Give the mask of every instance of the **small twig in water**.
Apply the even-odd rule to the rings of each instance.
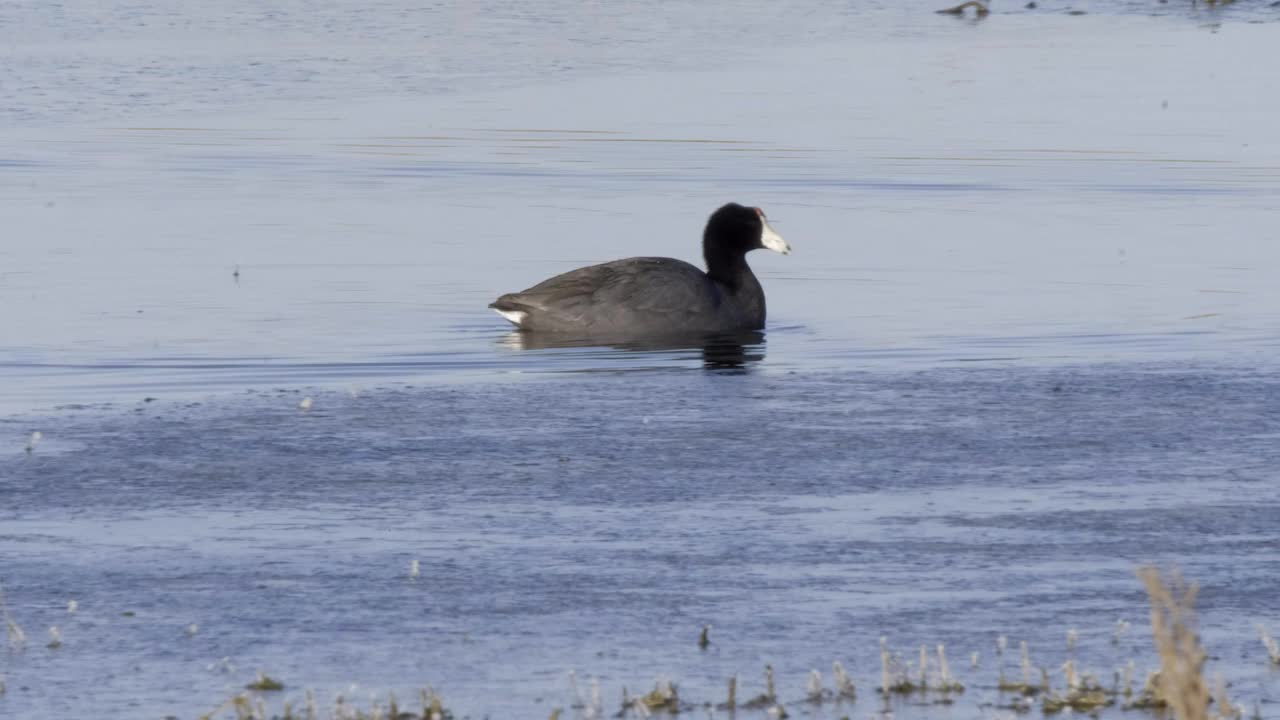
[[[258,691],[278,691],[284,688],[283,683],[270,677],[259,671],[254,681],[246,685],[246,689]]]
[[[1280,644],[1272,637],[1264,626],[1260,624],[1256,626],[1260,638],[1268,654],[1269,659],[1272,664],[1280,665]]]
[[[853,680],[838,660],[833,662],[833,682],[835,686],[835,693],[837,697],[851,700],[856,698],[856,688]]]
[[[977,0],[969,0],[956,6],[936,11],[937,14],[944,14],[960,16],[964,15],[965,10],[973,8],[977,17],[986,17],[990,12],[988,6]]]

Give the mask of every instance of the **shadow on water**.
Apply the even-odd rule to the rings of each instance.
[[[579,336],[559,334],[547,334],[513,331],[502,338],[499,344],[514,350],[526,351],[604,348],[630,354],[655,355],[679,354],[688,351],[700,353],[705,370],[734,374],[749,372],[751,364],[761,362],[765,356],[765,334],[756,330],[732,333],[666,335],[643,337]]]

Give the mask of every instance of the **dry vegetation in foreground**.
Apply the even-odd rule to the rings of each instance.
[[[1177,720],[1242,720],[1244,709],[1230,702],[1221,676],[1211,684],[1203,674],[1208,656],[1199,639],[1194,607],[1199,587],[1185,581],[1177,570],[1164,573],[1150,566],[1136,571],[1148,595],[1152,640],[1160,664],[1137,690],[1134,686],[1135,663],[1131,660],[1108,687],[1082,668],[1076,654],[1077,631],[1068,631],[1061,683],[1055,685],[1046,666],[1033,664],[1027,642],[1018,643],[1017,673],[1006,677],[1007,638],[998,637],[995,650],[997,681],[977,687],[995,691],[1000,701],[978,705],[990,711],[1031,712],[1037,708],[1045,718],[1071,711],[1094,714],[1107,707],[1150,712],[1155,716]],[[824,687],[822,675],[816,668],[807,675],[804,695],[784,703],[775,688],[773,667],[765,666],[762,692],[739,702],[737,676],[728,679],[727,702],[686,701],[673,681],[661,675],[650,692],[632,696],[623,687],[621,706],[610,714],[604,710],[599,679],[591,679],[588,695],[581,692],[574,672],[568,673],[572,696],[566,708],[552,710],[551,719],[559,720],[563,713],[580,720],[602,720],[606,717],[636,718],[694,712],[711,717],[723,711],[730,716],[782,718],[789,715],[785,705],[830,705],[839,716],[850,717],[859,698],[854,680],[838,660],[832,664],[832,687]],[[451,720],[455,716],[431,687],[420,690],[413,711],[402,708],[394,694],[370,698],[367,705],[356,704],[342,694],[322,708],[310,689],[300,699],[283,698],[284,683],[259,671],[253,681],[199,720]],[[876,716],[892,717],[899,701],[909,696],[912,706],[952,704],[967,688],[953,673],[943,645],[923,646],[911,661],[893,652],[886,638],[881,638]],[[9,654],[18,655],[27,651],[26,636],[0,595],[0,621],[5,626]],[[1267,665],[1280,664],[1280,648],[1264,627],[1258,626]],[[1121,619],[1110,633],[1114,645],[1129,632],[1129,624]],[[694,644],[703,651],[711,644],[709,627],[704,627]],[[63,638],[54,627],[49,649],[63,646]],[[968,670],[979,670],[980,653],[969,655]],[[70,601],[67,612],[74,614],[79,604]],[[75,652],[71,642],[59,652]],[[0,676],[0,697],[5,693],[4,679]]]

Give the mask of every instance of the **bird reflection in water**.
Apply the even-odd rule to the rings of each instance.
[[[582,348],[608,348],[628,353],[644,354],[679,353],[683,351],[700,351],[704,369],[732,374],[749,372],[751,364],[762,361],[765,356],[765,333],[757,331],[747,331],[727,333],[678,335],[637,338],[581,337],[555,333],[542,333],[515,331],[504,336],[500,344],[515,350],[536,350]]]

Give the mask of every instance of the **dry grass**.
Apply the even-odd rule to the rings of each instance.
[[[9,648],[12,652],[19,652],[24,649],[26,642],[26,636],[22,628],[18,625],[9,612],[5,603],[3,591],[0,589],[0,621],[2,621],[6,629],[6,635]]]
[[[1267,652],[1269,661],[1275,665],[1280,665],[1280,644],[1274,639],[1263,625],[1259,624],[1257,627],[1257,631],[1262,642]]]
[[[1136,571],[1148,593],[1153,641],[1160,659],[1160,670],[1150,684],[1153,704],[1167,706],[1178,720],[1209,720],[1210,693],[1202,673],[1206,654],[1200,643],[1196,628],[1194,606],[1199,586],[1186,582],[1176,570],[1163,577],[1156,568],[1144,567]],[[1224,689],[1219,702],[1223,711],[1229,708]]]
[[[1062,686],[1052,688],[1046,668],[1038,667],[1039,683],[1026,641],[1019,643],[1021,681],[1005,679],[1004,667],[1008,641],[1001,635],[996,642],[1000,692],[1017,694],[1010,705],[997,706],[1019,712],[1032,711],[1037,696],[1043,717],[1069,711],[1094,714],[1123,700],[1125,709],[1156,709],[1164,720],[1240,720],[1244,710],[1230,702],[1222,677],[1211,684],[1204,675],[1207,654],[1199,639],[1194,606],[1199,589],[1177,573],[1146,567],[1136,571],[1148,594],[1153,643],[1159,658],[1159,669],[1149,675],[1141,691],[1134,693],[1134,661],[1115,673],[1114,687],[1104,688],[1093,673],[1079,671],[1075,652],[1079,633],[1069,631]],[[880,638],[881,677],[878,691],[885,703],[882,713],[889,713],[897,699],[918,707],[920,698],[902,698],[919,692],[936,703],[951,703],[951,693],[963,692],[963,685],[951,674],[944,646],[936,645],[936,656],[922,645],[917,663],[906,662],[891,652],[886,638]],[[675,715],[702,705],[710,712],[715,707],[752,716],[786,717],[775,686],[773,667],[765,666],[764,693],[742,704],[737,701],[737,677],[729,679],[727,702],[716,706],[710,702],[682,704],[675,683],[661,676],[651,692],[638,697],[628,695],[624,687],[620,718],[642,718],[657,714]],[[260,672],[252,683],[201,718],[208,719],[233,717],[237,720],[319,720],[322,715],[310,690],[301,714],[295,714],[292,701],[275,696],[284,709],[281,715],[269,715],[265,693],[283,690],[284,684]],[[425,687],[420,693],[421,712],[403,712],[392,694],[386,706],[372,696],[367,710],[339,695],[326,717],[341,720],[447,720],[453,717],[434,690]],[[804,697],[808,702],[853,701],[857,694],[853,679],[839,661],[832,664],[833,689],[823,687],[820,672],[811,670]],[[604,718],[599,681],[593,679],[590,704],[584,699],[572,671],[569,676],[580,718]],[[0,596],[0,623],[6,626],[11,651],[19,652],[26,641]],[[1273,662],[1280,653],[1276,642],[1262,626],[1257,629]],[[1111,633],[1113,644],[1127,626],[1122,620]],[[60,642],[56,627],[51,629],[52,647]],[[0,695],[5,691],[0,675]]]

